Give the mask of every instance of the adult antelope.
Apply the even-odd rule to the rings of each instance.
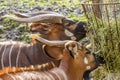
[[[31,71],[29,70],[18,72],[16,71],[19,69],[15,68],[14,68],[13,72],[8,73],[10,72],[8,70],[7,74],[6,72],[1,75],[0,76],[1,79],[4,80],[81,80],[83,79],[83,75],[85,71],[95,68],[95,67],[99,64],[95,63],[99,61],[95,61],[99,58],[97,56],[97,58],[92,54],[89,53],[91,52],[87,50],[89,49],[87,49],[82,45],[75,41],[49,41],[44,39],[37,36],[34,36],[34,39],[36,39],[42,43],[48,45],[50,47],[55,46],[61,48],[62,53],[58,53],[53,57],[56,59],[60,59],[61,60],[60,63],[59,67],[54,68],[47,71],[33,71],[35,70]],[[54,48],[51,49],[55,50]],[[57,55],[59,56],[55,57]],[[2,72],[1,70],[0,72]]]
[[[47,13],[45,10],[43,15],[43,12],[39,12],[39,15],[34,15],[36,14],[29,16],[30,17],[24,15],[19,13],[19,16],[21,15],[22,17],[5,16],[3,17],[7,17],[11,19],[16,21],[23,22],[32,23],[30,27],[32,31],[39,32],[40,32],[42,37],[49,40],[71,40],[69,39],[79,40],[86,36],[86,31],[84,27],[85,25],[85,23],[81,22],[75,22],[71,20],[69,20],[64,16],[57,13],[51,12],[52,13]],[[19,67],[24,66],[34,65],[41,64],[47,62],[54,61],[56,65],[59,64],[59,61],[56,61],[48,55],[44,53],[44,51],[42,47],[43,45],[41,43],[37,42],[36,41],[29,44],[25,43],[18,42],[12,41],[10,41],[5,42],[0,42],[0,68],[3,68],[7,66],[11,66],[9,67],[15,66]],[[57,51],[55,52],[49,49],[51,53],[51,54],[51,55],[55,53],[59,52],[59,50]],[[61,23],[70,23],[66,25],[66,26]],[[47,23],[51,23],[52,24],[47,24]],[[57,50],[57,48],[55,49]]]
[[[32,32],[39,32],[43,38],[50,40],[74,40],[78,41],[85,37],[86,35],[86,31],[85,29],[86,23],[82,22],[76,21],[71,20],[62,15],[55,12],[45,11],[39,11],[41,12],[30,13],[22,14],[24,13],[14,12],[14,14],[18,17],[8,16],[4,16],[16,21],[21,22],[30,23],[29,27]],[[46,54],[45,55],[42,47],[43,45],[38,42],[37,42],[30,44],[25,44],[18,42],[8,42],[6,43],[0,43],[1,44],[1,48],[0,55],[2,56],[0,64],[0,68],[7,66],[20,66],[18,67],[22,66],[26,66],[40,64],[51,61],[54,61],[57,66],[59,63],[60,62],[53,59],[53,58]],[[50,48],[49,49],[52,54],[51,55],[54,53],[59,53],[59,51],[56,47],[56,52]],[[7,49],[5,48],[8,47]],[[9,44],[9,48],[8,46]],[[88,72],[87,73],[88,75]]]

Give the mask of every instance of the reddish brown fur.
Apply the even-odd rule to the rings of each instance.
[[[54,61],[57,66],[59,63],[59,61],[57,61],[51,58],[43,52],[42,48],[42,44],[38,42],[34,41],[36,42],[29,44],[22,43],[20,42],[16,42],[10,41],[12,42],[4,42],[6,43],[2,42],[0,44],[1,48],[0,53],[0,57],[1,55],[0,60],[1,60],[3,53],[3,52],[4,52],[3,60],[4,61],[0,61],[0,68],[4,67],[9,66],[14,66],[18,65],[19,67],[23,66],[27,66],[40,64],[52,61]],[[54,24],[53,26],[49,26],[49,28],[47,27],[49,29],[49,33],[46,34],[48,35],[42,34],[41,35],[42,37],[50,40],[59,40],[70,39],[66,36],[65,36],[63,27],[61,25],[57,24],[56,25]],[[19,60],[18,64],[17,65],[16,63],[16,59],[18,55],[19,49],[20,47],[20,53]],[[14,47],[13,47],[11,55],[10,55],[9,56],[10,50],[11,48],[14,43]],[[39,29],[34,26],[36,30],[40,30],[45,31],[41,29],[39,24]],[[61,49],[56,47],[57,52],[60,53],[62,53],[58,51],[61,51],[58,49]],[[53,53],[53,49],[52,52],[50,51],[51,54],[53,54],[56,52]],[[10,60],[9,62],[9,57],[11,56],[11,61]],[[5,49],[5,45],[7,47],[6,50]],[[21,44],[22,44],[21,49],[20,46]],[[3,51],[5,50],[6,51],[5,52]],[[10,65],[10,61],[11,63],[11,65]],[[43,29],[43,26],[42,27]]]
[[[41,65],[33,65],[35,66],[32,65],[28,67],[21,67],[15,68],[17,67],[10,67],[12,68],[8,67],[3,68],[5,69],[0,70],[0,76],[5,75],[3,74],[12,73],[20,72],[29,71],[44,71],[49,70],[55,67],[54,63],[52,62],[48,62],[50,63],[46,63]]]
[[[91,54],[86,54],[88,51],[85,47],[81,46],[76,42],[71,41],[71,42],[66,43],[65,45],[65,49],[63,51],[63,57],[60,59],[62,59],[60,63],[59,68],[55,68],[46,72],[47,71],[42,72],[36,71],[32,70],[34,71],[29,71],[12,73],[4,74],[1,76],[0,77],[1,79],[6,80],[15,80],[13,79],[18,80],[82,80],[84,72],[88,70],[86,67],[89,66],[92,68],[96,67],[95,66],[95,60],[93,55]],[[84,63],[84,59],[86,56],[88,60],[88,64],[86,64]],[[73,53],[75,52],[74,49],[75,48],[77,47],[77,53]],[[70,55],[71,53],[69,52],[73,51],[72,54],[73,56],[74,54],[74,58]],[[22,79],[19,78],[21,77]],[[54,49],[53,47],[52,49]],[[72,47],[72,51],[71,49]],[[47,78],[49,79],[46,79]]]
[[[12,42],[6,42],[6,43],[4,42],[0,43],[0,49],[1,47],[0,52],[0,68],[3,68],[8,66],[13,67],[11,66],[15,67],[13,66],[21,67],[33,65],[43,64],[44,63],[54,61],[54,62],[56,65],[60,62],[53,59],[43,52],[42,48],[42,44],[38,42],[29,44],[25,44],[20,42],[16,42],[10,41]],[[10,50],[12,46],[14,47],[13,48],[11,52],[11,53],[10,55]],[[17,61],[18,58],[18,63]],[[12,45],[14,44],[14,46]],[[21,49],[20,47],[21,45]],[[20,50],[20,54],[19,52]],[[10,57],[10,61],[9,59]]]
[[[13,42],[9,42],[5,44],[2,44],[3,42],[0,43],[1,48],[0,53],[0,70],[3,67],[12,66],[16,66],[17,64],[20,68],[20,66],[24,66],[35,65],[40,64],[51,61],[54,61],[57,66],[59,63],[59,61],[54,60],[45,54],[42,49],[42,44],[41,44],[38,42],[37,42],[33,44],[26,44],[18,42],[14,43],[14,47],[13,44]],[[64,31],[65,29],[63,25],[61,24],[46,24],[32,23],[31,27],[30,25],[31,31],[35,32],[39,32],[41,33],[41,37],[42,37],[49,40],[67,40],[71,39],[69,37],[65,35]],[[50,46],[50,49],[48,46],[47,49],[48,50],[50,55],[52,56],[52,54],[60,53],[63,54],[59,51],[61,51],[61,49],[56,47],[54,47],[56,51],[56,53],[53,49],[52,51]],[[16,59],[18,55],[19,49],[20,47],[20,51],[19,61],[16,65]],[[12,47],[13,46],[13,48],[11,52],[11,54],[9,54],[10,52],[10,50]],[[10,62],[9,57],[11,57],[11,61]],[[20,46],[21,44],[22,44],[21,49]],[[43,33],[40,32],[42,31]],[[6,50],[5,48],[6,45]],[[4,56],[3,54],[4,52]],[[2,59],[4,60],[1,60]]]
[[[50,48],[48,45],[46,49],[47,51],[53,58],[52,58],[45,54],[42,49],[42,44],[38,43],[40,42],[36,42],[33,44],[23,44],[19,42],[15,44],[14,45],[11,55],[9,55],[10,50],[13,44],[13,43],[8,44],[10,43],[3,45],[0,45],[1,46],[2,46],[1,50],[0,51],[0,60],[1,60],[5,47],[5,45],[7,46],[7,47],[4,54],[5,54],[2,61],[0,61],[0,70],[1,68],[11,66],[9,67],[16,66],[22,67],[27,66],[41,64],[52,61],[57,65],[59,64],[59,61],[57,61],[53,59],[56,55],[54,57],[54,54],[59,53],[63,54],[61,52],[62,47],[61,49],[57,47],[53,47],[51,48],[54,48],[54,50]],[[41,33],[41,35],[42,37],[47,39],[50,40],[70,40],[70,37],[66,36],[64,32],[65,28],[62,24],[49,24],[45,25],[47,24],[36,23],[32,23],[32,26],[31,24],[30,28],[32,32],[37,32]],[[82,37],[77,36],[78,39],[76,40],[79,40],[83,38],[84,35],[85,38],[85,33],[83,29],[80,28],[83,27],[83,24],[81,24],[82,26],[77,27],[82,30],[82,33],[78,34],[79,35],[83,35]],[[20,46],[20,44],[22,44],[21,49],[20,55],[19,56],[19,60],[17,64],[16,62],[16,58],[17,58]],[[81,32],[81,31],[74,31],[73,29],[73,32]],[[9,57],[11,57],[11,61],[9,60]],[[2,41],[1,43],[3,43]],[[9,63],[11,62],[11,64]]]

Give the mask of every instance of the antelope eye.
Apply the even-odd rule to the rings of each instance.
[[[90,54],[91,53],[88,49],[86,53],[86,54]]]

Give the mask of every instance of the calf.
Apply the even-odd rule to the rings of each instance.
[[[51,70],[45,71],[29,71],[27,70],[23,72],[24,71],[20,72],[15,72],[16,69],[17,71],[17,67],[15,70],[14,68],[14,72],[6,73],[5,73],[1,75],[0,76],[1,79],[6,80],[81,80],[83,79],[83,75],[85,71],[95,68],[97,64],[96,61],[95,56],[92,54],[90,54],[90,51],[89,51],[83,46],[77,42],[75,41],[48,41],[43,39],[39,37],[34,36],[34,38],[43,43],[44,44],[48,45],[49,47],[56,46],[60,48],[62,47],[62,54],[60,53],[56,54],[60,56],[56,57],[56,59],[61,59],[59,67],[53,68]],[[55,50],[54,48],[51,49]],[[3,70],[4,72],[4,69]]]

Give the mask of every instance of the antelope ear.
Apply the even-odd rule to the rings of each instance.
[[[77,23],[76,23],[74,24],[73,24],[67,27],[67,29],[71,30],[72,31],[76,29],[77,25]]]
[[[70,23],[64,26],[66,27],[66,28],[72,31],[75,30],[79,22],[77,21],[75,21]]]
[[[63,22],[64,27],[70,30],[75,30],[75,29],[77,26],[78,21],[69,19],[70,18],[65,18],[64,17]]]
[[[65,48],[69,51],[69,55],[70,54],[72,58],[76,58],[78,54],[78,49],[79,47],[77,42],[73,41],[70,41],[65,44]]]

